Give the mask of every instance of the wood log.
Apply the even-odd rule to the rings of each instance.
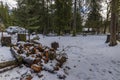
[[[8,67],[2,68],[0,69],[0,73],[2,73],[13,69],[19,66],[17,65],[13,65]]]
[[[12,65],[17,66],[21,64],[21,57],[18,56],[14,54],[14,51],[13,53],[16,58],[16,60],[8,61],[0,63],[0,69],[6,68],[7,67],[12,66],[14,66]],[[0,71],[1,73],[1,69]],[[6,70],[7,69],[5,69],[5,70]]]
[[[13,56],[16,60],[18,63],[19,64],[21,64],[23,59],[22,58],[21,56],[16,53],[13,47],[11,47],[10,50]]]
[[[40,72],[42,69],[42,67],[38,65],[34,64],[31,66],[31,70],[32,69],[36,72]]]
[[[41,43],[35,40],[31,40],[32,43],[36,44],[41,45]]]
[[[28,47],[33,46],[35,45],[32,43],[26,43],[25,42],[24,47],[27,47],[30,46]]]
[[[56,71],[58,71],[60,67],[59,66],[55,66],[54,69]]]
[[[57,42],[52,42],[51,45],[52,48],[56,50],[57,50],[58,47],[59,49],[59,43]]]
[[[41,60],[40,58],[36,58],[33,62],[35,64],[37,64],[42,61]]]
[[[18,63],[18,64],[22,64],[23,63],[28,65],[26,66],[31,66],[33,63],[34,59],[28,58],[30,57],[25,57],[18,54],[17,53],[13,47],[12,46],[10,50],[13,56],[14,58],[15,56],[15,58]]]
[[[10,66],[14,65],[18,65],[18,62],[15,60],[11,60],[13,61],[9,61],[0,63],[0,69]]]
[[[32,80],[32,78],[33,77],[30,76],[26,77],[26,80]]]
[[[28,57],[22,57],[23,61],[23,65],[24,64],[29,67],[33,64],[34,61],[35,60]]]

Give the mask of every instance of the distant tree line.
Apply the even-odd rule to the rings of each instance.
[[[59,34],[70,33],[75,34],[81,32],[83,27],[94,28],[98,29],[98,34],[99,32],[99,28],[102,27],[102,17],[100,13],[100,6],[101,2],[99,0],[95,1],[97,0],[17,0],[18,4],[18,7],[14,9],[13,10],[13,14],[15,18],[14,24],[17,25],[19,25],[28,29],[32,32],[33,31],[40,32],[44,34],[46,34],[50,32],[54,32]],[[88,18],[84,21],[84,18],[83,18],[85,11],[84,12],[84,7],[85,7],[87,6],[89,10],[88,11],[87,16],[88,14]],[[84,4],[86,5],[83,5]]]
[[[77,34],[75,33],[79,33],[81,32],[83,27],[91,28],[95,28],[98,33],[99,33],[100,28],[103,27],[103,20],[101,14],[100,15],[101,0],[64,0],[17,0],[17,8],[13,8],[13,9],[9,11],[8,8],[7,4],[5,5],[2,4],[4,3],[1,3],[1,16],[2,20],[6,26],[12,25],[16,25],[21,26],[27,28],[31,32],[35,31],[36,32],[46,34],[52,32],[58,33],[60,35],[66,33],[71,33],[75,35]],[[2,6],[4,6],[4,9],[3,11]],[[86,8],[89,10],[85,11],[85,9]],[[83,16],[87,14],[87,16],[85,17]],[[5,13],[4,11],[5,9]],[[3,18],[4,17],[6,18]]]
[[[13,14],[15,19],[14,20],[14,25],[18,25],[26,28],[30,30],[30,32],[35,31],[41,33],[46,34],[50,32],[54,32],[60,34],[67,33],[71,33],[73,30],[73,24],[74,20],[76,20],[76,31],[79,32],[80,32],[82,28],[82,23],[81,12],[80,9],[82,8],[78,6],[79,2],[77,2],[76,12],[75,15],[77,16],[76,19],[74,19],[74,10],[73,6],[74,7],[73,3],[75,3],[71,0],[17,0],[18,4],[18,7],[12,10],[12,14]],[[79,1],[81,0],[76,0]]]
[[[26,28],[31,32],[36,32],[40,33],[47,34],[51,32],[54,33],[58,33],[56,34],[61,35],[67,33],[72,33],[74,37],[76,34],[81,32],[83,28],[87,27],[89,32],[89,28],[91,28],[95,30],[97,34],[102,33],[110,32],[110,46],[115,46],[117,43],[117,36],[115,36],[119,33],[120,29],[120,0],[17,0],[17,8],[12,8],[14,9],[10,10],[8,5],[3,3],[1,0],[0,5],[0,23],[3,23],[5,26],[6,27],[13,25],[13,26],[15,25],[20,26]],[[102,7],[101,8],[103,1],[106,6],[106,14],[103,14],[107,16],[105,18],[101,15]]]
[[[10,15],[9,8],[7,4],[3,4],[3,2],[0,2],[0,23],[4,24],[6,26],[12,25],[11,20],[12,20],[11,17],[13,16]]]
[[[16,25],[27,28],[31,32],[35,31],[36,32],[46,34],[52,32],[58,33],[60,35],[66,33],[71,33],[75,35],[77,34],[75,33],[79,33],[81,32],[83,27],[92,28],[98,33],[96,34],[102,33],[106,33],[106,32],[109,28],[111,20],[112,2],[112,0],[21,0],[17,0],[17,8],[13,8],[12,10],[9,10],[9,8],[7,4],[0,3],[0,19],[5,25],[7,27],[11,25]],[[106,13],[106,18],[103,18],[100,12],[102,11],[101,6],[103,1],[104,1],[107,6]],[[114,3],[118,6],[113,7],[118,10],[119,9],[119,0],[118,1],[118,3]],[[118,22],[116,24],[120,25],[119,24],[119,19],[117,19]],[[116,14],[118,17],[120,16]],[[104,30],[101,30],[102,29]]]

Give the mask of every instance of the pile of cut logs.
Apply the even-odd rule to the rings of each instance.
[[[55,71],[59,71],[60,69],[61,67],[62,69],[63,64],[66,62],[68,57],[67,56],[65,53],[57,53],[55,49],[53,48],[52,48],[45,46],[40,45],[42,44],[27,43],[17,43],[17,44],[12,46],[11,49],[11,51],[13,55],[19,63],[23,63],[24,64],[28,67],[30,67],[33,71],[38,73],[42,71],[43,70],[47,71],[51,73],[55,73]],[[22,58],[22,60],[18,60],[20,59]]]

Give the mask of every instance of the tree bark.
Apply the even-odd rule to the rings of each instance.
[[[107,26],[105,22],[104,30],[103,33],[106,34],[106,32]]]
[[[74,12],[73,19],[74,17],[73,29],[73,36],[77,35],[76,34],[76,9],[77,1],[75,0],[74,5]]]
[[[111,12],[111,20],[110,33],[111,37],[110,35],[110,42],[109,46],[113,46],[117,45],[116,34],[116,29],[117,25],[116,27],[117,19],[116,21],[117,17],[116,19],[117,15],[117,11],[116,2],[118,0],[112,0],[111,9],[112,9]]]
[[[43,20],[43,26],[44,24],[43,31],[43,35],[46,35],[47,28],[46,25],[45,20],[44,18]],[[45,11],[45,0],[42,0],[42,5],[43,5],[42,9],[43,7],[43,12],[42,17],[43,15],[45,19],[46,14]]]
[[[2,73],[13,69],[14,68],[18,67],[18,65],[13,65],[8,67],[2,68],[0,69],[0,73]]]
[[[105,24],[104,28],[103,33],[106,34],[107,28],[109,26],[108,21],[109,23],[109,19],[110,9],[110,4],[111,3],[107,2],[107,0],[105,1],[107,5],[107,12]]]

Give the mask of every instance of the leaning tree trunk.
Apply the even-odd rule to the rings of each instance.
[[[113,46],[117,45],[116,33],[116,29],[117,25],[116,27],[117,20],[116,16],[117,18],[117,5],[116,7],[117,0],[112,0],[111,9],[112,9],[111,12],[111,19],[110,32],[110,36],[111,34],[110,38],[110,42],[109,46]]]

